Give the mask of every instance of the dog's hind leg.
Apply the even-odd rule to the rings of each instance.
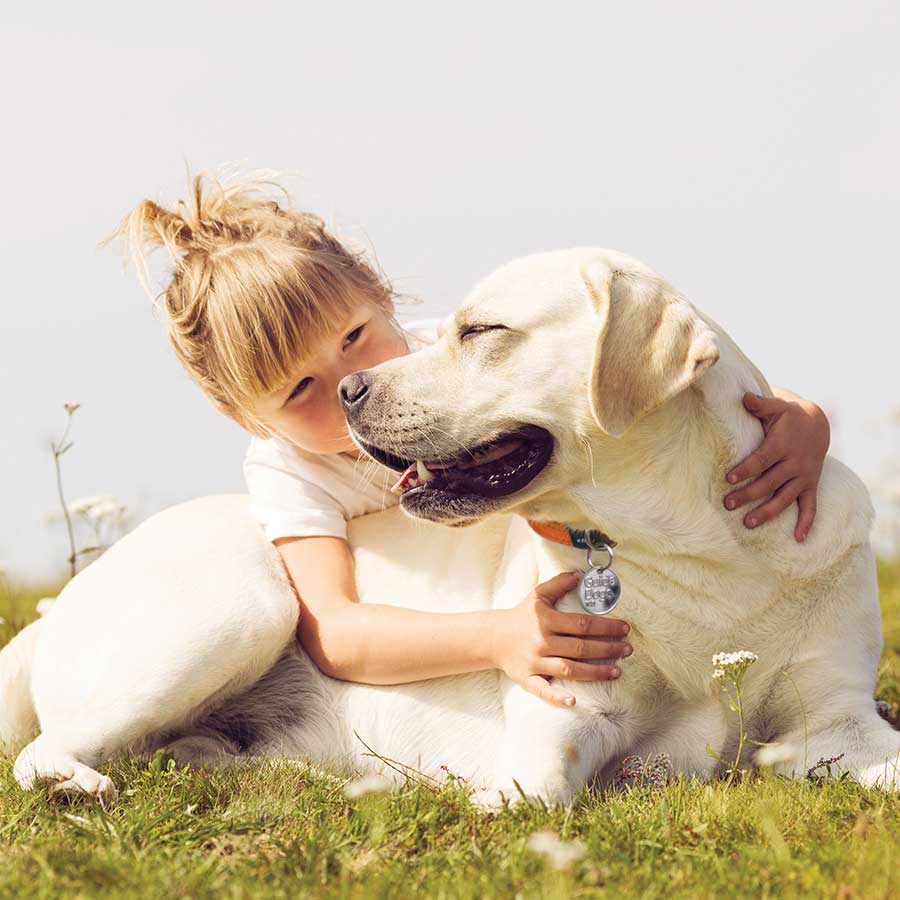
[[[113,800],[117,795],[116,786],[110,778],[81,763],[72,755],[52,742],[48,735],[41,735],[21,752],[14,765],[14,774],[22,789],[30,789],[40,782],[49,785],[51,797],[93,796],[103,801]],[[239,755],[238,748],[216,735],[195,733],[183,736],[163,746],[160,751],[167,757],[173,759],[179,767],[211,765],[225,767],[245,763],[249,757]]]
[[[106,760],[168,734],[191,734],[204,715],[261,678],[295,639],[298,605],[278,556],[254,522],[227,498],[210,498],[164,512],[140,527],[70,582],[43,623],[33,658],[31,688],[42,734],[21,753],[15,764],[16,779],[26,788],[39,781],[65,785],[65,790],[96,794],[110,793],[96,769]],[[204,544],[196,535],[208,534]],[[198,546],[206,553],[198,559]]]
[[[32,659],[43,621],[39,618],[17,634],[0,652],[0,752],[12,753],[19,750],[38,733],[39,727],[30,689]]]
[[[805,741],[802,731],[793,731],[757,752],[754,761],[757,765],[770,766],[780,774],[801,778],[808,774],[826,775],[829,771],[846,772],[856,781],[866,787],[875,787],[885,791],[900,791],[900,734],[879,716],[872,700],[866,698],[858,711],[831,722],[807,735]]]
[[[34,693],[42,734],[21,752],[14,766],[16,780],[26,790],[39,781],[59,785],[59,790],[111,797],[113,791],[107,779],[95,771],[101,763],[134,746],[145,744],[152,736],[170,733],[191,735],[193,723],[264,675],[288,641],[294,640],[294,625],[281,629],[249,629],[226,646],[212,634],[194,633],[188,646],[182,641],[158,644],[152,654],[144,654],[134,647],[128,665],[119,669],[118,678],[100,677],[97,667],[81,656],[82,666],[59,665],[58,647],[49,642],[46,658],[37,657],[34,675]],[[196,756],[196,741],[192,749],[187,736],[173,745],[177,755]],[[101,648],[95,659],[103,660]]]

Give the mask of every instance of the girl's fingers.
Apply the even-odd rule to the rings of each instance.
[[[743,404],[746,409],[758,418],[765,418],[769,416],[783,412],[787,407],[787,401],[774,396],[768,397],[761,396],[747,391],[743,396]]]
[[[547,618],[543,620],[545,628],[559,635],[567,635],[581,637],[623,637],[629,633],[630,625],[622,620],[600,616],[596,616],[586,613],[571,613],[554,610],[548,613]]]
[[[545,677],[538,675],[527,676],[524,685],[525,689],[540,699],[556,707],[569,708],[575,705],[575,698],[570,694],[553,687]]]
[[[780,441],[772,435],[767,435],[761,445],[733,468],[726,476],[729,483],[735,484],[757,476],[785,458],[783,449],[780,445]]]
[[[626,642],[612,642],[600,639],[554,636],[548,643],[549,653],[559,657],[564,657],[575,660],[590,659],[609,659],[626,658],[632,654],[633,650],[632,646]]]
[[[815,488],[811,488],[801,492],[798,497],[799,512],[797,524],[795,530],[795,540],[799,542],[804,541],[815,519],[817,506],[817,492]]]
[[[796,483],[796,479],[792,479],[781,486],[775,493],[770,500],[750,511],[743,520],[746,527],[752,528],[772,519],[792,504],[799,494],[799,488]]]
[[[552,608],[563,597],[577,586],[580,573],[570,572],[563,572],[544,582],[539,584],[535,587],[535,593],[538,599],[542,601]]]
[[[742,488],[727,495],[723,501],[727,509],[736,509],[750,502],[761,499],[773,493],[783,484],[793,478],[795,474],[786,463],[782,461]]]
[[[610,664],[578,662],[568,659],[550,657],[543,659],[541,665],[546,669],[545,674],[568,681],[586,681],[613,680],[619,677],[621,671],[618,666]]]

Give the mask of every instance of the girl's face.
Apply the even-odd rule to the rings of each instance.
[[[275,431],[308,453],[358,453],[349,436],[345,418],[338,394],[338,384],[346,375],[375,366],[384,361],[407,354],[409,350],[405,339],[392,319],[393,305],[389,302],[383,305],[362,301],[353,309],[341,328],[323,340],[310,356],[298,365],[289,384],[260,398],[253,407],[253,413]]]

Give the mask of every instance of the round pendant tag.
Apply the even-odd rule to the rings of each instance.
[[[621,593],[621,584],[619,578],[611,569],[604,567],[591,567],[581,577],[578,588],[579,599],[583,608],[592,615],[605,615],[612,611],[618,603]]]

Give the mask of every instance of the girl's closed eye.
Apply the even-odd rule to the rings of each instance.
[[[308,389],[312,383],[314,379],[310,377],[305,377],[295,386],[288,398],[287,402],[291,401]]]
[[[344,341],[344,349],[357,341],[362,334],[366,323],[363,323],[347,334]]]

